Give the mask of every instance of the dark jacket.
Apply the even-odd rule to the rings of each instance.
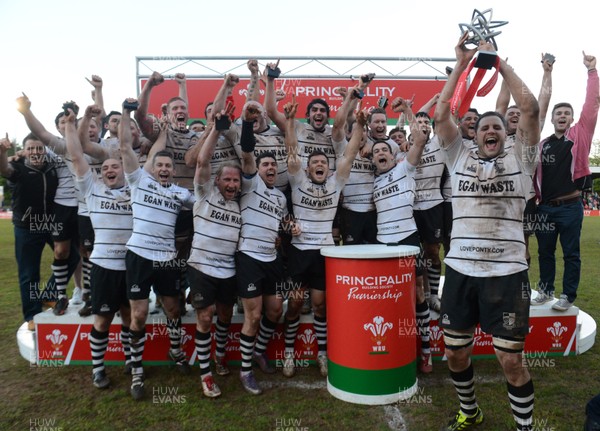
[[[12,194],[13,225],[34,231],[47,230],[39,227],[51,223],[54,216],[54,199],[58,183],[58,177],[54,164],[48,163],[39,170],[27,165],[23,161],[11,162],[13,170],[13,174],[7,179],[13,183],[14,187]]]

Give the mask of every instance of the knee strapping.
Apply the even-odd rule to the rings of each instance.
[[[493,336],[493,345],[495,349],[503,351],[509,353],[521,353],[524,348],[525,339],[517,337],[507,337]]]
[[[471,346],[473,343],[474,337],[474,333],[468,333],[460,332],[449,329],[444,329],[444,343],[446,348],[452,350],[457,350]]]

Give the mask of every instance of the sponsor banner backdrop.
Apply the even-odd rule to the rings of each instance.
[[[279,110],[282,111],[283,104],[291,100],[292,93],[296,94],[296,99],[299,105],[297,119],[304,118],[308,104],[313,98],[323,98],[330,104],[330,118],[334,118],[342,103],[342,99],[335,87],[353,87],[358,81],[347,78],[281,78],[276,80],[276,89],[283,89],[287,95],[285,99],[279,102]],[[375,78],[365,91],[361,107],[368,109],[376,107],[380,97],[387,97],[390,103],[395,97],[401,97],[409,99],[414,97],[413,109],[417,110],[422,106],[435,94],[441,92],[445,81],[425,80],[408,80],[380,79]],[[223,79],[187,79],[187,86],[190,118],[205,118],[204,110],[207,104],[212,101],[223,83]],[[161,112],[161,105],[173,97],[178,96],[178,84],[173,80],[166,80],[161,84],[153,88],[150,101],[149,112],[158,116]],[[239,117],[246,98],[249,79],[243,78],[235,88],[232,95],[236,105],[235,116]],[[387,107],[389,121],[394,124],[398,116]],[[261,104],[264,100],[264,87],[261,83]],[[141,80],[142,88],[146,84],[147,79]]]

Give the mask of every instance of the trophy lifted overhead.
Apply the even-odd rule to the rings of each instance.
[[[469,32],[469,37],[466,42],[466,44],[471,44],[478,45],[481,40],[490,41],[497,51],[498,48],[494,38],[502,32],[493,30],[508,24],[508,21],[493,21],[492,18],[493,11],[491,8],[481,12],[476,9],[473,12],[471,23],[460,23],[459,26],[461,33]]]
[[[496,53],[497,47],[494,37],[499,35],[501,31],[493,30],[508,23],[508,21],[492,21],[492,10],[491,8],[481,12],[476,9],[473,12],[472,19],[470,24],[461,23],[459,26],[462,34],[467,33],[467,39],[464,44],[472,44],[479,48],[477,55],[466,70],[461,75],[453,96],[451,102],[451,110],[454,115],[461,117],[465,114],[469,107],[471,102],[475,95],[480,97],[488,94],[497,82],[500,60]],[[478,89],[487,70],[492,68],[496,69],[492,77],[482,88]],[[472,82],[468,86],[469,74],[473,67],[477,68],[477,72]],[[487,50],[480,48],[486,48],[480,46],[483,41],[488,44]]]

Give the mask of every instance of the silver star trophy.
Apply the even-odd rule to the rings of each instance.
[[[482,12],[476,9],[473,12],[471,23],[460,23],[459,26],[461,33],[468,32],[468,38],[465,44],[479,45],[480,41],[487,41],[492,43],[496,51],[498,48],[495,39],[495,37],[502,33],[496,29],[509,23],[506,21],[493,21],[492,17],[493,11],[490,7]],[[491,69],[495,62],[497,53],[488,51],[479,51],[475,65],[479,68]]]

